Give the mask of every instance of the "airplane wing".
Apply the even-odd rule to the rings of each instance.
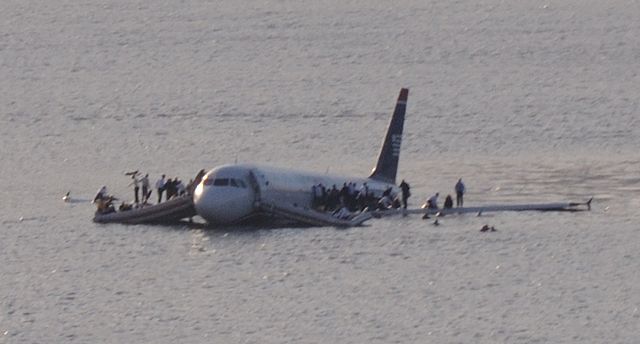
[[[470,213],[481,214],[487,212],[522,211],[564,211],[568,212],[587,211],[591,210],[591,206],[592,198],[585,202],[566,202],[544,203],[514,204],[501,204],[485,205],[469,207],[462,207],[445,209],[441,208],[437,209],[429,209],[425,207],[414,209],[403,209],[375,210],[372,215],[377,218],[395,215],[420,214],[437,215],[461,214]]]
[[[289,220],[307,225],[314,226],[352,227],[361,225],[374,216],[368,212],[363,212],[350,219],[339,219],[326,212],[320,212],[309,208],[296,206],[287,204],[277,204],[268,202],[260,205],[261,210],[266,213],[276,215]]]

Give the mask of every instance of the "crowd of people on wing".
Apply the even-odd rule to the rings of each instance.
[[[369,187],[365,181],[359,188],[355,182],[345,182],[340,189],[334,183],[330,188],[322,184],[313,185],[311,190],[312,198],[312,208],[318,210],[346,214],[346,212],[362,211],[367,208],[371,209],[386,208],[393,206],[395,197],[391,187],[384,191],[382,196],[378,197],[369,190]]]
[[[326,211],[331,212],[337,217],[342,218],[346,218],[353,212],[368,209],[375,209],[379,210],[392,209],[396,209],[402,207],[406,209],[408,204],[408,199],[411,195],[409,184],[403,179],[399,185],[401,195],[397,195],[390,186],[379,197],[369,190],[367,183],[365,182],[358,188],[357,184],[353,182],[345,182],[340,189],[334,184],[329,188],[321,184],[313,185],[311,189],[312,197],[312,208],[321,211]],[[454,189],[456,193],[456,206],[460,207],[463,206],[463,197],[466,189],[461,177],[455,185]],[[439,209],[438,204],[439,193],[437,191],[433,196],[429,197],[424,208],[433,209]],[[443,205],[444,209],[448,209],[453,208],[453,199],[451,195],[447,195]]]
[[[335,216],[339,218],[346,219],[350,217],[354,212],[370,209],[384,210],[394,208],[407,207],[407,200],[410,195],[410,185],[403,180],[400,185],[401,193],[401,198],[396,194],[392,187],[388,187],[381,195],[377,195],[370,190],[366,181],[359,186],[354,182],[345,182],[340,189],[335,184],[330,187],[320,184],[313,185],[311,189],[312,199],[312,208],[321,211],[331,212]]]
[[[163,174],[155,183],[155,188],[158,195],[157,204],[161,203],[164,195],[165,202],[176,197],[192,194],[195,188],[200,182],[205,174],[205,170],[200,170],[197,174],[195,178],[191,180],[185,185],[178,177],[166,179],[166,175]],[[117,210],[124,211],[129,210],[150,205],[150,199],[152,192],[150,185],[148,173],[143,176],[137,171],[125,173],[133,179],[128,186],[133,186],[134,196],[134,202],[130,203],[122,202]],[[105,214],[117,211],[112,203],[118,199],[108,194],[106,186],[102,186],[94,197],[93,202],[97,207],[97,212]]]
[[[163,174],[156,182],[155,186],[157,191],[158,197],[158,203],[162,203],[162,198],[163,192],[165,195],[165,200],[169,200],[175,197],[182,196],[187,193],[187,186],[177,177],[173,179],[170,178],[165,180],[165,175]],[[189,184],[193,183],[192,179]]]

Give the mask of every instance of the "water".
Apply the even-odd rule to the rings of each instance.
[[[636,342],[639,327],[638,230],[640,198],[638,42],[640,10],[635,2],[584,3],[424,2],[329,1],[318,5],[286,1],[237,2],[72,2],[9,1],[0,5],[0,133],[3,185],[0,251],[0,343],[71,342],[246,343],[389,342],[512,343]],[[60,199],[68,190],[77,201],[88,200],[103,183],[116,194],[131,198],[124,172],[138,168],[155,179],[162,173],[188,180],[197,170],[231,162],[251,162],[365,176],[372,166],[400,87],[411,88],[399,175],[412,185],[412,206],[419,206],[432,192],[452,193],[456,179],[463,177],[469,189],[466,204],[513,202],[582,201],[594,196],[594,210],[587,213],[511,213],[443,218],[438,228],[416,217],[377,220],[362,228],[259,229],[98,225],[91,222],[93,208],[85,202],[65,204]],[[483,223],[497,227],[498,233],[478,233]]]

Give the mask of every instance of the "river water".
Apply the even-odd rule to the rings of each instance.
[[[178,343],[577,343],[635,343],[640,332],[640,243],[640,125],[638,121],[640,85],[640,8],[637,1],[504,2],[500,1],[326,1],[315,3],[288,1],[59,1],[11,0],[0,3],[0,173],[4,190],[0,210],[0,343],[79,342]],[[505,213],[441,218],[439,227],[416,216],[370,221],[367,226],[343,230],[331,228],[204,228],[200,226],[95,225],[91,220],[93,208],[87,201],[103,183],[122,198],[132,198],[125,171],[140,169],[154,180],[162,173],[188,180],[200,169],[235,162],[249,162],[350,175],[367,175],[373,165],[400,87],[410,88],[399,175],[412,185],[411,205],[416,208],[432,193],[449,194],[460,176],[467,183],[466,205],[521,202],[584,201],[594,196],[591,213]],[[479,233],[484,223],[497,227],[497,233]],[[68,190],[75,202],[60,201]]]

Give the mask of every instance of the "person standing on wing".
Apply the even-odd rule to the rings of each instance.
[[[148,201],[149,195],[150,194],[149,191],[150,184],[149,183],[148,174],[145,174],[145,175],[140,181],[142,185],[142,203],[146,203]]]
[[[165,190],[165,186],[166,182],[165,179],[165,175],[163,174],[160,179],[159,178],[155,185],[158,195],[158,204],[161,203],[162,195],[163,191]]]
[[[134,198],[135,204],[138,204],[139,202],[139,195],[140,185],[140,181],[137,177],[137,174],[132,174],[131,176],[132,178],[132,182],[128,185],[130,186],[134,185]]]
[[[410,193],[410,187],[408,183],[406,183],[404,179],[403,179],[399,186],[401,188],[402,196],[402,204],[404,209],[407,209],[407,201],[411,194]]]
[[[466,189],[464,183],[463,184],[461,177],[455,185],[456,197],[456,206],[458,207],[462,207],[463,205],[463,196],[466,191]]]

